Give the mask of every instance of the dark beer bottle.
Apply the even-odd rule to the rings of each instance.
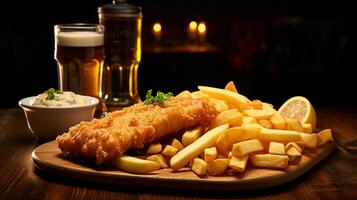
[[[138,92],[138,68],[141,58],[141,33],[142,13],[140,7],[118,0],[113,2],[113,4],[107,4],[98,8],[99,18],[100,23],[105,26],[104,37],[105,59],[102,77],[102,97],[107,107],[108,111],[118,110],[141,101]]]

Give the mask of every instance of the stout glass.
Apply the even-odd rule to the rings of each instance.
[[[104,59],[104,43],[103,26],[96,24],[61,24],[59,25],[55,25],[54,29],[55,35],[55,51],[54,56],[57,62],[58,66],[59,82],[60,90],[74,92],[78,94],[87,95],[97,97],[100,101],[101,93],[101,76]],[[101,102],[97,107],[95,117],[101,117],[106,111],[104,103]]]

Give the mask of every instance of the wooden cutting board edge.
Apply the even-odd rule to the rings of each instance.
[[[208,179],[204,178],[191,178],[183,177],[182,179],[168,176],[162,177],[155,177],[146,175],[125,173],[115,175],[108,173],[98,172],[90,170],[83,170],[69,169],[64,166],[59,165],[47,160],[40,159],[38,155],[42,153],[44,145],[49,145],[50,142],[37,147],[32,153],[32,159],[35,167],[42,171],[46,172],[50,174],[72,180],[77,180],[86,182],[90,182],[128,187],[137,186],[148,188],[157,189],[201,190],[218,191],[244,191],[260,189],[276,186],[286,183],[304,174],[328,156],[334,149],[334,143],[330,143],[324,146],[321,152],[304,166],[298,170],[287,170],[273,176],[253,178],[251,179],[242,179],[238,178],[233,180],[217,179],[212,178]],[[55,152],[50,152],[54,154]]]

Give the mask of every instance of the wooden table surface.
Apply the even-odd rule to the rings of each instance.
[[[66,180],[44,173],[35,169],[32,163],[31,153],[39,144],[28,130],[24,114],[21,109],[0,109],[0,199],[136,199],[140,200],[153,199],[216,199],[220,198],[229,199],[235,199],[239,198],[250,199],[357,199],[357,108],[322,108],[317,109],[318,117],[318,127],[323,128],[333,128],[334,136],[337,146],[330,156],[307,173],[301,177],[287,184],[272,188],[263,190],[246,192],[217,193],[209,192],[199,192],[171,190],[157,190],[141,188],[120,188],[108,185],[102,185]]]

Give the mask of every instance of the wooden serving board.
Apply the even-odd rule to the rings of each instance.
[[[307,155],[303,155],[299,165],[289,165],[288,169],[282,170],[261,169],[255,168],[249,168],[243,173],[235,173],[218,176],[209,176],[201,178],[187,168],[175,172],[170,169],[162,169],[149,174],[139,175],[141,174],[132,174],[128,173],[104,166],[97,166],[90,162],[72,158],[61,152],[53,140],[40,146],[35,149],[32,154],[33,162],[37,168],[53,175],[76,180],[85,181],[131,187],[132,186],[140,187],[181,189],[198,190],[214,190],[218,191],[249,190],[260,189],[283,184],[300,176],[306,172],[329,155],[335,147],[332,142],[324,145],[313,152],[309,152]]]

